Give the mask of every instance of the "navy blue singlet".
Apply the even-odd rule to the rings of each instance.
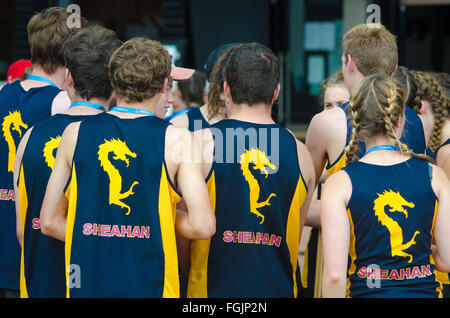
[[[50,85],[32,88],[27,91],[24,90],[20,82],[16,81],[3,87],[0,91],[0,119],[2,131],[0,142],[0,251],[0,288],[14,289],[19,290],[20,248],[16,233],[16,220],[14,198],[13,176],[15,156],[20,139],[25,134],[26,130],[41,121],[51,116],[51,111],[53,100],[61,91],[56,87]]]

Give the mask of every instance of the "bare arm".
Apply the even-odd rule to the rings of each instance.
[[[24,193],[19,192],[18,184],[20,171],[22,166],[22,160],[25,149],[28,142],[29,137],[33,128],[32,128],[28,129],[21,140],[17,149],[17,152],[15,157],[15,161],[13,177],[14,183],[14,190],[16,201],[15,199],[16,221],[16,232],[19,243],[22,247],[23,241],[22,224],[21,215],[26,213],[25,207],[22,207],[22,212],[21,209],[20,203],[24,194]]]
[[[188,212],[177,210],[176,227],[177,231],[186,238],[191,239],[206,239],[212,236],[215,232],[215,217],[213,213],[209,199],[209,194],[202,173],[200,150],[195,142],[193,134],[186,129],[169,126],[167,133],[168,150],[165,157],[168,166],[177,168],[176,175],[177,185],[183,196]]]
[[[314,116],[309,125],[305,141],[305,144],[311,156],[313,163],[315,171],[315,185],[317,185],[327,162],[328,158],[327,150],[326,137],[327,132],[325,128],[327,128],[324,122],[324,117],[321,113]]]
[[[351,182],[345,172],[340,171],[329,177],[325,184],[325,189],[321,201],[321,218],[324,260],[322,282],[322,289],[323,297],[329,297],[334,298],[341,297],[345,297],[346,289],[347,268],[350,236],[350,226],[346,208],[350,196],[352,191]]]
[[[70,176],[72,167],[72,161],[77,140],[80,121],[69,125],[65,130],[62,136],[57,152],[54,167],[48,183],[42,206],[40,215],[41,225],[41,230],[43,234],[57,239],[61,241],[65,241],[66,231],[67,213],[68,201],[64,193],[64,189]]]
[[[450,272],[450,231],[448,230],[450,227],[450,182],[441,168],[433,165],[432,187],[439,201],[437,213],[435,221],[433,236],[436,245],[433,249],[433,257],[436,263],[438,270],[445,272]]]
[[[315,178],[314,165],[309,152],[305,145],[296,139],[297,145],[297,149],[300,169],[303,177],[305,181],[308,193],[300,210],[300,236],[301,238],[303,228],[305,224],[308,213],[310,209],[311,204],[315,191]]]

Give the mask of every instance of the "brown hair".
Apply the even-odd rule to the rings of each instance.
[[[203,99],[205,90],[206,76],[203,72],[195,71],[193,75],[189,78],[185,80],[178,82],[178,89],[180,90],[182,99],[186,102],[188,108],[190,108],[190,104],[203,105]]]
[[[40,65],[47,74],[53,74],[59,66],[64,66],[64,57],[62,47],[65,40],[72,32],[78,30],[69,28],[67,21],[71,13],[60,7],[51,7],[41,11],[33,16],[28,23],[27,28],[28,38],[31,51],[31,63]],[[81,17],[81,27],[87,26],[87,21]]]
[[[165,79],[169,78],[171,69],[171,59],[169,54],[165,48],[158,42],[143,38],[133,38],[124,43],[112,56],[109,65],[109,72],[112,86],[117,96],[124,98],[128,102],[141,102],[145,99],[151,98],[163,88]]]
[[[412,71],[408,70],[405,66],[399,66],[394,76],[394,78],[400,82],[403,86],[405,90],[405,101],[406,105],[413,109],[416,113],[420,113],[421,103],[420,96],[417,95],[418,85],[416,80],[413,75]]]
[[[421,100],[425,100],[430,103],[435,118],[431,138],[430,148],[434,153],[438,147],[439,147],[442,129],[447,119],[449,119],[449,100],[444,90],[433,75],[423,72],[413,72],[413,75],[418,85],[417,94]]]
[[[395,36],[390,33],[382,24],[362,24],[354,27],[347,32],[343,38],[343,51],[346,64],[348,55],[352,56],[359,71],[365,76],[376,74],[382,74],[391,75],[394,71],[398,63],[398,50]]]
[[[74,88],[79,96],[88,100],[94,97],[109,99],[112,93],[112,89],[108,72],[108,66],[111,56],[115,50],[119,48],[122,43],[118,38],[114,31],[96,25],[81,29],[81,30],[72,34],[65,42],[63,46],[65,65],[70,71],[74,81]]]
[[[352,136],[348,146],[345,148],[346,164],[352,163],[355,159],[361,136],[372,137],[379,135],[386,135],[391,138],[392,142],[402,153],[421,159],[433,162],[433,160],[427,156],[422,154],[417,154],[412,151],[407,149],[400,141],[394,129],[396,121],[399,115],[404,114],[405,105],[404,100],[405,94],[402,85],[390,76],[386,75],[379,74],[369,76],[365,78],[355,86],[350,102],[350,110],[352,118]]]
[[[228,59],[231,54],[235,49],[237,45],[228,48],[221,54],[216,63],[215,63],[210,75],[209,89],[208,92],[208,121],[215,117],[225,109],[225,103],[220,97],[223,92],[224,72]]]

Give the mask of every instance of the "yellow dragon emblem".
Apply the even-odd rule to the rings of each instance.
[[[270,162],[265,153],[257,149],[253,148],[245,151],[240,157],[240,163],[244,178],[248,182],[250,191],[250,212],[256,215],[261,218],[260,225],[264,222],[265,217],[258,210],[259,208],[270,205],[270,200],[272,197],[276,197],[276,193],[271,193],[267,199],[262,202],[258,202],[260,191],[260,187],[256,179],[251,172],[249,167],[250,163],[254,164],[253,170],[259,170],[264,173],[267,179],[268,173],[266,166],[276,171],[275,165]]]
[[[12,131],[14,130],[18,133],[20,138],[22,135],[22,129],[28,129],[28,125],[23,122],[20,111],[9,112],[9,115],[5,116],[3,121],[2,126],[3,135],[7,144],[9,149],[8,160],[8,172],[14,172],[14,166],[16,151],[16,147],[14,139],[12,136]]]
[[[374,210],[379,222],[387,228],[390,233],[391,252],[393,256],[397,256],[409,258],[408,263],[411,263],[413,259],[412,255],[405,252],[403,252],[412,245],[416,244],[415,238],[420,232],[416,230],[411,240],[404,244],[403,243],[403,234],[402,229],[397,222],[392,219],[386,214],[385,207],[390,206],[389,212],[399,212],[404,214],[406,219],[408,216],[408,211],[403,206],[411,208],[415,207],[414,203],[406,201],[399,193],[389,190],[390,191],[385,191],[374,200]]]
[[[140,182],[134,181],[128,191],[121,193],[122,189],[122,178],[118,170],[113,166],[108,157],[109,153],[114,152],[113,160],[121,160],[125,162],[127,167],[129,166],[129,160],[127,156],[134,158],[138,156],[127,147],[126,143],[118,139],[112,139],[107,141],[99,146],[98,157],[101,166],[108,175],[110,180],[109,191],[109,205],[114,204],[127,209],[126,216],[131,212],[131,207],[121,201],[134,193],[132,188]]]
[[[53,169],[55,163],[55,159],[54,150],[58,148],[61,138],[61,136],[54,137],[56,138],[51,137],[51,139],[45,143],[45,145],[43,151],[43,155],[45,159],[45,161],[51,170],[52,169]]]

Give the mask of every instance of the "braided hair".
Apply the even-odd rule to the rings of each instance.
[[[425,100],[430,103],[434,116],[434,123],[431,138],[430,148],[434,153],[438,147],[439,147],[442,129],[447,119],[449,119],[449,99],[444,90],[433,75],[423,72],[419,72],[415,71],[413,75],[418,85],[417,94],[421,100]]]
[[[393,143],[403,154],[411,156],[434,163],[432,159],[425,155],[415,153],[402,144],[395,130],[395,124],[399,116],[404,113],[405,105],[404,101],[405,97],[405,92],[402,85],[390,76],[378,74],[369,76],[362,80],[354,89],[350,102],[350,111],[352,118],[352,137],[349,144],[345,149],[346,161],[347,166],[355,160],[359,142],[361,136],[370,137],[381,135],[385,135],[389,137]]]

